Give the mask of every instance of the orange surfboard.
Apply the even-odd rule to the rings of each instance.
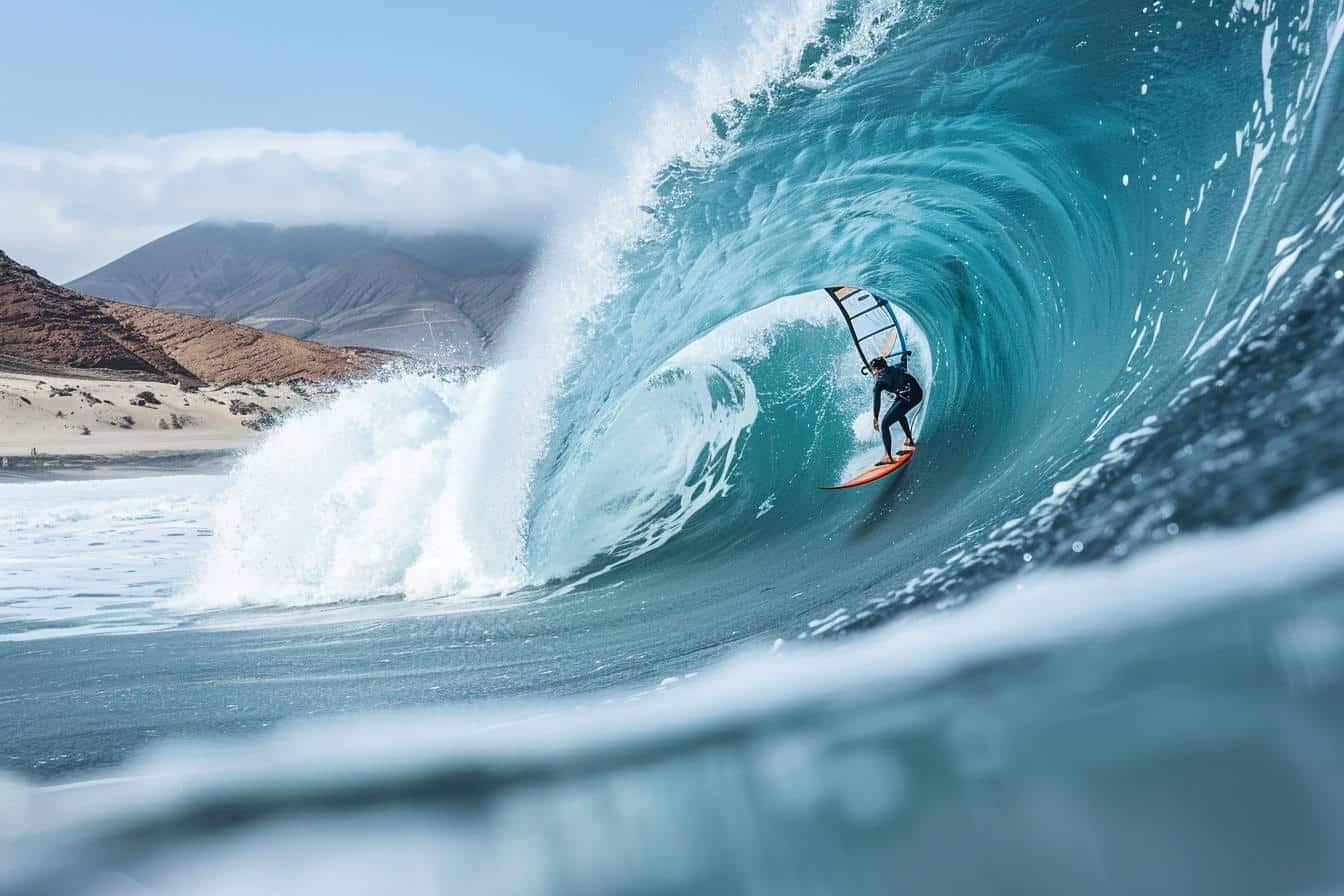
[[[912,459],[915,453],[913,449],[905,453],[899,454],[892,463],[875,466],[850,480],[838,485],[821,487],[825,490],[832,490],[847,489],[875,482],[899,470]]]

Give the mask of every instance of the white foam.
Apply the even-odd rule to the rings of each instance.
[[[340,395],[333,403],[275,431],[242,462],[215,513],[213,547],[180,604],[199,608],[261,604],[306,604],[375,597],[395,593],[424,596],[431,592],[418,586],[416,571],[429,552],[454,554],[458,590],[467,593],[505,590],[514,583],[475,569],[454,533],[439,530],[432,544],[428,538],[435,524],[434,511],[452,498],[463,467],[460,425],[470,407],[491,387],[491,374],[471,383],[451,383],[424,376],[406,376],[390,382],[370,382]]]
[[[61,482],[0,482],[0,530],[6,534],[0,557],[0,640],[18,640],[98,632],[146,630],[166,623],[148,604],[173,592],[189,574],[191,559],[207,540],[211,503],[223,488],[222,476],[156,476],[152,477]]]

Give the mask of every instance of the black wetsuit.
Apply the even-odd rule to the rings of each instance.
[[[881,396],[883,391],[890,392],[895,400],[881,421],[881,431],[886,454],[891,455],[891,439],[890,428],[898,422],[909,441],[913,442],[913,435],[906,415],[923,400],[923,391],[919,384],[904,367],[887,367],[875,376],[873,395],[873,417],[877,420],[881,407]]]

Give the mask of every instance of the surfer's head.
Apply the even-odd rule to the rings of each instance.
[[[889,366],[885,358],[878,356],[869,361],[869,368],[874,374],[884,370]]]

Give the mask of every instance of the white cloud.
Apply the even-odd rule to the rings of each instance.
[[[499,153],[477,146],[445,149],[415,143],[400,134],[335,132],[294,133],[237,128],[157,137],[120,136],[47,147],[0,143],[0,248],[59,283],[77,277],[161,235],[204,218],[261,221],[280,225],[319,224],[371,225],[409,232],[460,229],[506,236],[536,236],[575,187],[579,176],[570,168],[532,161],[515,152]]]

